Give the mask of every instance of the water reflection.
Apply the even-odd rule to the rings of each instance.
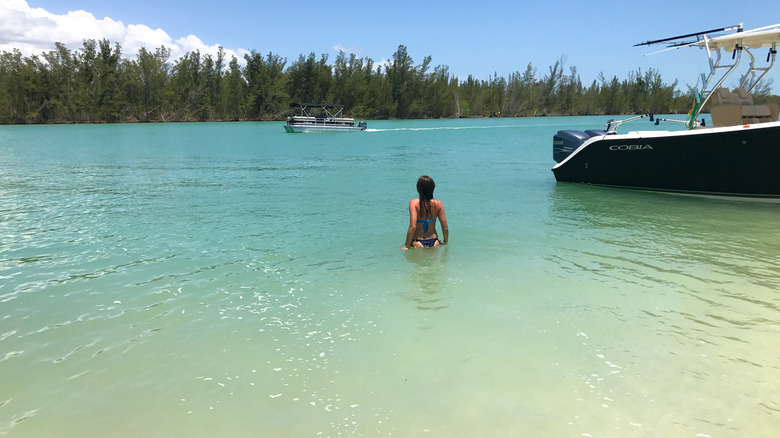
[[[404,294],[403,298],[415,303],[417,308],[421,310],[439,310],[448,308],[449,304],[443,303],[442,293],[447,286],[448,270],[449,247],[445,246],[436,248],[412,249],[404,252],[405,257],[412,267],[409,278],[413,286],[412,291]]]
[[[732,275],[744,276],[752,280],[763,279],[776,286],[774,269],[765,270],[776,262],[780,232],[774,224],[780,205],[757,202],[686,196],[665,193],[647,192],[566,184],[558,184],[552,192],[547,222],[556,233],[574,240],[583,240],[605,245],[625,256],[630,254],[636,263],[654,258],[680,264],[684,262],[711,265]]]
[[[556,267],[551,273],[562,278],[601,284],[604,290],[618,290],[632,297],[633,303],[642,302],[643,296],[653,297],[652,310],[645,309],[660,325],[648,329],[673,332],[679,339],[693,337],[703,342],[719,343],[746,329],[761,331],[767,329],[766,321],[775,321],[780,315],[780,279],[775,268],[780,261],[780,233],[775,224],[780,205],[770,203],[719,199],[565,184],[558,184],[551,194],[546,229],[555,239],[556,250],[544,257]],[[756,334],[747,333],[745,339]]]

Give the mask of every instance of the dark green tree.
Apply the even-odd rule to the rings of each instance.
[[[694,91],[676,92],[677,81],[667,85],[656,70],[629,72],[627,79],[598,77],[588,88],[583,87],[576,68],[566,66],[566,56],[561,56],[541,79],[531,64],[505,78],[495,73],[482,81],[470,75],[462,81],[451,75],[446,64],[432,68],[430,55],[416,66],[404,45],[400,45],[387,66],[377,66],[370,58],[360,59],[354,54],[339,53],[332,65],[327,56],[303,55],[286,69],[287,60],[271,53],[264,57],[255,51],[243,56],[247,66],[242,67],[234,56],[226,66],[224,49],[220,48],[216,54],[203,56],[197,51],[187,53],[170,65],[170,51],[163,46],[153,51],[141,48],[134,59],[123,59],[119,45],[113,45],[107,40],[84,40],[82,49],[72,52],[57,42],[53,51],[26,57],[17,50],[0,53],[0,123],[49,123],[72,122],[261,120],[283,120],[292,101],[339,103],[347,106],[347,113],[358,118],[393,118],[517,116],[688,112]],[[771,102],[780,99],[769,95],[771,81],[765,81],[754,92],[756,102]]]
[[[245,110],[245,97],[247,93],[247,87],[240,66],[236,57],[232,57],[229,65],[227,74],[223,81],[224,83],[223,103],[225,110],[225,120],[237,121],[243,118]]]
[[[329,96],[329,92],[331,81],[331,68],[327,63],[328,56],[324,54],[317,61],[314,53],[310,53],[307,58],[300,54],[299,59],[290,66],[287,71],[289,80],[288,85],[290,99],[296,102],[324,103]]]
[[[164,92],[168,84],[169,67],[168,60],[171,50],[161,46],[152,53],[143,48],[139,49],[138,58],[134,63],[134,67],[131,71],[135,75],[138,86],[136,92],[140,92],[140,121],[147,122],[155,120],[166,121],[163,109],[163,100]]]
[[[244,72],[247,85],[247,118],[251,120],[278,119],[286,113],[290,100],[286,87],[287,77],[284,73],[284,67],[287,60],[271,53],[264,58],[258,53],[253,51],[249,54],[245,55],[246,65]]]

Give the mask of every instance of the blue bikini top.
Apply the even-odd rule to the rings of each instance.
[[[428,223],[430,222],[434,222],[435,224],[436,218],[432,218],[434,219],[417,219],[417,223],[421,223],[425,224],[423,226],[424,233],[428,231]]]

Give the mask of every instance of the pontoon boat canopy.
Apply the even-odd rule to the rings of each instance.
[[[344,108],[344,105],[335,104],[331,104],[309,103],[291,103],[289,108],[302,107],[309,107],[332,108]]]

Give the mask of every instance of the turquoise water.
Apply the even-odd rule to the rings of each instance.
[[[0,126],[0,433],[11,437],[418,436],[668,436],[681,437],[772,436],[780,426],[778,337],[780,333],[780,205],[559,184],[552,177],[551,136],[559,129],[602,128],[607,117],[370,122],[368,132],[343,134],[285,134],[280,123],[41,126]],[[431,174],[447,211],[451,245],[435,250],[401,252],[417,176]]]

